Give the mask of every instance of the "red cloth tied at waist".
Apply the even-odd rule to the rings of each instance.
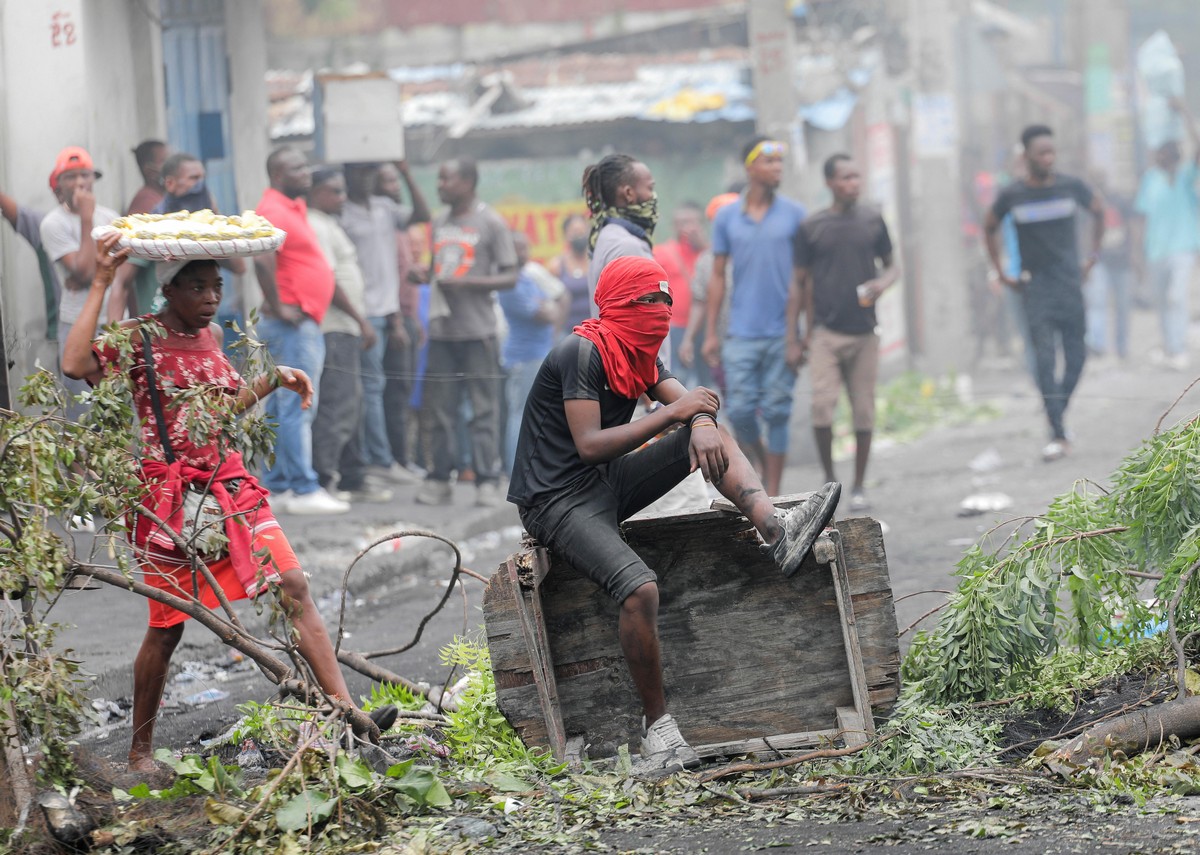
[[[254,597],[267,587],[259,562],[253,554],[252,541],[253,530],[276,522],[267,502],[270,494],[246,471],[241,454],[234,454],[215,470],[197,468],[177,460],[173,463],[144,459],[142,465],[147,494],[141,506],[162,520],[176,534],[182,532],[184,496],[190,485],[209,491],[221,508],[231,564],[235,574],[248,596]],[[134,528],[133,542],[136,547],[179,556],[180,563],[187,563],[187,558],[167,532],[149,516],[138,512]],[[241,481],[232,491],[230,481]]]

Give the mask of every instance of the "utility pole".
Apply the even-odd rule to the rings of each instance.
[[[12,409],[11,397],[9,385],[9,362],[6,339],[7,335],[4,322],[3,299],[0,295],[0,409]],[[4,275],[0,271],[0,278]]]
[[[798,118],[798,97],[795,84],[795,66],[792,31],[793,25],[784,0],[748,0],[747,21],[755,101],[757,133],[789,144],[789,156],[786,163],[782,191],[793,197],[798,196],[800,168],[805,164],[806,153],[804,146],[803,127]]]
[[[1137,189],[1137,144],[1134,132],[1129,10],[1127,0],[1094,0],[1084,9],[1082,2],[1073,8],[1081,33],[1080,49],[1076,60],[1083,79],[1083,107],[1086,131],[1086,160],[1089,173],[1104,175],[1108,189],[1132,199]]]
[[[912,220],[915,232],[915,258],[906,259],[905,282],[912,290],[909,317],[918,327],[909,331],[918,366],[934,375],[967,368],[971,330],[968,284],[962,237],[962,190],[960,154],[964,111],[960,109],[960,72],[957,50],[963,0],[907,0],[906,34],[913,75],[910,130]]]

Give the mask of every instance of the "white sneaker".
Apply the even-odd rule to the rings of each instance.
[[[660,769],[668,769],[676,765],[685,769],[697,767],[701,762],[700,757],[683,738],[673,717],[667,714],[657,720],[646,730],[641,742],[640,754],[649,762]]]
[[[1068,443],[1064,440],[1057,439],[1052,441],[1043,448],[1042,453],[1042,459],[1046,462],[1052,462],[1061,459],[1067,455],[1069,448]]]
[[[336,498],[323,488],[319,488],[313,492],[291,496],[285,504],[286,512],[296,515],[334,515],[347,513],[350,509],[350,504]]]
[[[375,478],[388,481],[395,484],[409,485],[417,483],[420,479],[418,475],[399,463],[393,463],[390,467],[371,465],[366,468],[367,474]]]

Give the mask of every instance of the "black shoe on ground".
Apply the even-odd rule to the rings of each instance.
[[[393,725],[397,719],[398,715],[398,710],[396,706],[392,705],[388,705],[371,710],[368,714],[369,716],[379,729],[381,734],[386,733]]]
[[[785,576],[790,577],[795,574],[817,538],[833,518],[840,498],[841,486],[839,482],[829,482],[815,492],[802,504],[786,512],[782,517],[781,522],[783,531],[778,541],[769,548],[773,557]]]

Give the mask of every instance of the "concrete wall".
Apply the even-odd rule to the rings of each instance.
[[[225,0],[226,32],[226,48],[229,59],[230,85],[230,110],[229,123],[239,210],[251,209],[256,205],[268,183],[265,162],[270,150],[267,127],[266,52],[264,48],[266,36],[263,10],[260,0]],[[257,306],[261,300],[252,264],[247,264],[247,272],[240,282],[244,307]]]
[[[141,183],[131,150],[142,138],[166,138],[161,24],[156,15],[158,3],[135,0],[63,0],[54,4],[0,0],[0,188],[24,205],[45,212],[56,204],[47,181],[56,153],[71,144],[86,146],[104,176],[95,187],[99,203],[121,212]],[[265,162],[267,154],[265,24],[260,0],[225,0],[227,47],[231,72],[230,113],[239,209],[253,208],[266,185]],[[10,375],[15,388],[38,362],[56,368],[56,345],[46,340],[44,306],[36,256],[7,225],[0,227],[0,282],[7,349],[16,363]],[[245,287],[253,296],[258,291],[251,272]]]
[[[0,81],[0,186],[22,204],[46,213],[56,204],[47,180],[57,152],[66,145],[86,146],[104,177],[95,185],[98,202],[121,211],[141,183],[131,150],[140,139],[163,134],[161,41],[156,24],[141,3],[124,0],[71,0],[50,4],[3,0],[0,4]],[[0,291],[3,295],[6,341],[15,364],[11,374],[14,388],[39,363],[56,368],[56,346],[46,340],[44,303],[35,254],[6,225],[0,238]]]

